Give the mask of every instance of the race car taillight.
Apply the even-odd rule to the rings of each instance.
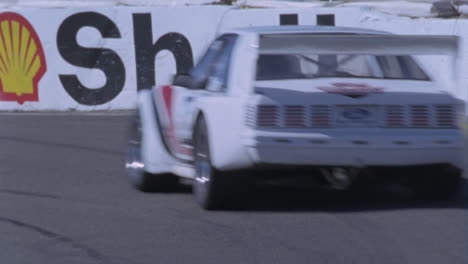
[[[431,126],[431,121],[430,119],[431,115],[429,107],[426,105],[412,105],[411,104],[410,109],[411,127],[427,127]]]
[[[331,127],[332,119],[331,120],[332,112],[331,107],[327,105],[313,105],[308,107],[303,105],[286,105],[284,106],[268,105],[249,106],[246,117],[246,124],[251,127],[272,127],[295,128],[300,128],[313,127],[317,128],[324,127]]]
[[[257,108],[256,125],[259,127],[275,127],[279,125],[279,111],[278,106],[272,105],[258,105]]]
[[[312,127],[330,127],[331,125],[331,111],[330,106],[326,105],[312,105],[310,111],[311,111],[310,118],[310,122]]]
[[[449,105],[437,105],[435,106],[436,114],[436,124],[438,127],[445,128],[451,128],[456,127],[457,119],[456,121],[456,116],[457,114],[453,106]]]
[[[304,127],[306,126],[305,121],[305,113],[304,106],[300,105],[286,105],[285,108],[285,118],[284,122],[286,127]]]
[[[405,118],[404,107],[401,105],[390,105],[386,106],[386,113],[385,122],[387,127],[401,127],[405,126]]]
[[[453,128],[457,127],[457,111],[454,106],[450,105],[411,105],[407,106],[401,105],[387,105],[385,108],[385,126],[396,128],[400,127],[419,128]]]

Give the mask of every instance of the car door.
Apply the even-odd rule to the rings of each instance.
[[[157,108],[160,116],[162,132],[164,139],[169,150],[174,157],[187,161],[191,160],[192,153],[191,152],[190,136],[187,131],[196,97],[201,96],[202,89],[205,86],[203,82],[207,77],[211,66],[216,58],[222,45],[222,41],[216,39],[209,47],[206,52],[202,57],[200,61],[191,71],[189,76],[182,75],[175,77],[173,84],[160,87],[157,91],[156,102]]]
[[[194,124],[198,111],[197,102],[201,97],[226,96],[231,57],[232,53],[237,37],[236,35],[229,34],[220,37],[214,41],[200,61],[193,69],[190,74],[193,81],[192,86],[187,88],[179,93],[178,103],[176,104],[179,108],[180,126],[180,133],[181,141],[190,143],[192,138],[192,132]]]

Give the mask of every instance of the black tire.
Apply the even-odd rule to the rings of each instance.
[[[414,192],[417,198],[428,200],[452,200],[457,198],[460,194],[462,190],[462,172],[459,170],[451,167],[443,166],[433,167],[423,169],[420,175],[415,176],[410,178],[410,187]]]
[[[203,208],[208,210],[231,209],[240,209],[244,207],[246,203],[248,190],[250,185],[246,175],[241,173],[219,171],[212,165],[209,146],[209,137],[206,122],[201,114],[197,120],[194,130],[193,136],[194,148],[194,163],[196,174],[193,185],[193,193],[198,204]]]
[[[170,174],[152,174],[145,171],[145,166],[142,159],[141,150],[142,133],[141,120],[139,113],[137,112],[131,117],[130,122],[129,129],[127,133],[127,140],[126,163],[125,165],[129,182],[135,188],[144,192],[172,192],[177,186],[178,180],[177,176]]]

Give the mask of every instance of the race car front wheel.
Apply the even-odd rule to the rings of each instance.
[[[209,141],[209,137],[206,122],[203,116],[199,116],[195,126],[194,135],[194,155],[195,177],[193,187],[193,193],[197,202],[202,208],[210,210],[239,208],[240,206],[245,205],[245,197],[243,190],[247,190],[247,186],[244,175],[237,173],[219,171],[212,165]]]
[[[177,185],[178,180],[176,176],[169,174],[152,174],[145,171],[145,166],[142,157],[141,147],[142,141],[142,132],[141,119],[139,113],[137,112],[130,118],[129,127],[127,134],[127,140],[126,163],[125,165],[128,179],[131,185],[137,189],[146,192],[168,192],[173,190]]]

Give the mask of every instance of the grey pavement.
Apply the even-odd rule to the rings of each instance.
[[[123,115],[56,115],[0,114],[0,263],[13,264],[84,264],[107,263],[111,264],[182,263],[256,263],[373,264],[438,263],[468,264],[468,206],[466,193],[457,201],[432,203],[415,201],[407,193],[388,190],[356,197],[325,189],[262,185],[258,187],[249,207],[243,211],[208,212],[200,209],[195,203],[188,185],[181,187],[176,193],[162,194],[148,194],[135,191],[127,183],[123,169],[124,135],[127,117]]]

